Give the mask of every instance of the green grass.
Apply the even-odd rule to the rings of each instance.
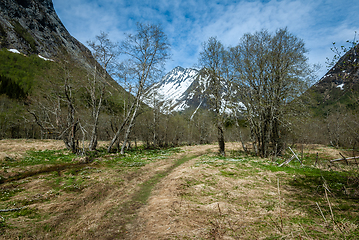
[[[38,218],[39,218],[39,215],[35,209],[31,208],[24,208],[19,211],[13,213],[13,216],[16,217],[25,216],[31,219]]]
[[[287,211],[299,211],[305,214],[291,218],[284,218],[283,221],[284,226],[295,226],[302,225],[310,236],[319,239],[332,238],[341,239],[356,239],[359,234],[359,227],[355,228],[351,228],[352,224],[359,226],[359,196],[357,190],[359,187],[359,170],[354,166],[350,168],[346,166],[326,168],[328,164],[327,160],[331,158],[323,154],[319,159],[320,168],[314,166],[316,159],[316,154],[305,154],[304,161],[302,166],[296,159],[282,167],[277,166],[291,156],[288,155],[275,162],[267,159],[261,159],[251,156],[246,156],[238,152],[233,151],[229,157],[222,157],[207,155],[202,156],[197,162],[195,166],[206,166],[219,169],[218,175],[230,179],[256,178],[256,187],[252,182],[247,188],[260,187],[263,180],[272,186],[277,187],[277,181],[271,180],[257,173],[271,172],[275,173],[276,178],[280,179],[280,186],[288,191],[289,195],[282,194],[283,204]],[[278,208],[278,198],[269,195],[260,203],[260,207],[270,212]],[[334,216],[335,222],[331,222],[331,215],[328,201],[325,196],[325,190],[324,186],[329,189],[328,196]],[[272,234],[265,239],[282,239],[284,234]],[[329,222],[326,225],[316,204],[317,202]],[[266,216],[267,222],[275,227],[271,219]],[[274,221],[279,221],[278,215],[276,218],[272,217]],[[222,198],[228,201],[225,196],[227,195],[223,194]],[[232,188],[236,191],[239,187]]]
[[[27,152],[27,156],[25,158],[18,162],[18,164],[24,166],[28,166],[40,164],[51,164],[68,163],[72,161],[73,159],[77,157],[75,154],[70,153],[66,150],[46,150],[42,151],[29,151]]]
[[[181,151],[179,148],[156,149],[152,150],[146,150],[142,148],[135,148],[126,152],[125,156],[119,155],[113,157],[109,156],[105,156],[105,158],[103,162],[106,166],[113,167],[139,168],[153,161],[157,161],[159,159],[163,159],[174,153],[177,153]],[[106,155],[105,149],[99,151]]]
[[[11,182],[22,179],[32,176],[55,171],[59,172],[60,171],[69,168],[74,168],[76,169],[80,167],[78,163],[72,163],[72,161],[76,156],[75,154],[71,154],[66,150],[47,150],[43,151],[28,151],[26,156],[20,160],[16,160],[8,157],[1,163],[1,167],[5,173],[11,170],[16,174],[10,177],[6,178],[0,176],[0,182]],[[32,167],[28,170],[27,167]]]
[[[17,188],[0,188],[0,201],[6,201],[10,199],[18,193],[24,190],[25,189]]]

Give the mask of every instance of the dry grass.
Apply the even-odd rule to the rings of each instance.
[[[1,214],[4,219],[0,226],[0,239],[181,239],[335,239],[341,238],[354,239],[358,232],[359,216],[359,204],[342,194],[342,190],[330,181],[325,172],[321,172],[328,182],[328,187],[331,191],[326,199],[322,177],[315,175],[321,170],[300,168],[294,161],[292,166],[279,169],[268,159],[263,160],[243,155],[238,151],[240,144],[227,144],[227,158],[217,157],[217,145],[185,146],[180,153],[142,157],[147,163],[136,167],[124,165],[126,158],[120,158],[115,154],[104,154],[79,169],[69,169],[41,174],[16,181],[5,183],[0,186],[3,196],[0,208],[7,208],[27,206],[25,210]],[[61,142],[49,140],[37,141],[15,140],[1,140],[0,151],[8,155],[17,154],[19,159],[26,155],[27,150],[64,149]],[[305,151],[305,163],[312,165],[316,152],[321,152],[323,159],[338,157],[333,149],[322,146],[306,146]],[[150,199],[135,200],[144,187],[144,183],[151,181],[157,176],[161,176],[153,183]],[[199,156],[188,161],[174,168],[177,161],[185,157],[195,155]],[[331,205],[335,219],[335,224],[331,220],[328,201]],[[318,209],[319,205],[328,222],[324,220]],[[359,193],[352,192],[351,198],[357,199]],[[7,197],[3,194],[7,192],[11,194]],[[354,190],[347,186],[349,191]],[[323,170],[325,165],[322,160]]]

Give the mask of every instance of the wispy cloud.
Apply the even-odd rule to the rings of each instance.
[[[59,16],[72,35],[85,44],[87,40],[91,40],[102,31],[107,32],[113,41],[119,41],[124,38],[124,33],[129,33],[135,30],[136,22],[149,22],[162,25],[172,45],[172,61],[167,62],[167,71],[176,66],[191,67],[197,63],[198,54],[201,49],[201,44],[212,36],[216,36],[227,46],[237,44],[244,33],[251,33],[264,29],[274,31],[279,28],[288,27],[289,31],[304,40],[309,51],[309,58],[311,63],[319,63],[325,66],[325,59],[332,56],[330,49],[332,42],[344,42],[354,36],[354,31],[359,30],[359,3],[355,0],[340,1],[336,0],[319,0],[315,1],[309,0],[248,0],[236,1],[224,0],[220,1],[204,0],[143,0],[139,1],[125,0],[52,0]],[[325,68],[319,73],[324,74]]]

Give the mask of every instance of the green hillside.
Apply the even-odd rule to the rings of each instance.
[[[76,112],[80,118],[87,122],[86,117],[90,115],[89,96],[87,88],[94,74],[89,72],[83,67],[77,65],[75,61],[68,60],[61,62],[46,61],[36,55],[26,56],[3,49],[0,52],[0,112],[0,138],[38,138],[45,137],[56,138],[56,135],[50,135],[42,136],[43,132],[35,118],[29,112],[36,112],[44,117],[46,116],[45,109],[54,110],[56,99],[62,99],[56,95],[63,95],[65,81],[71,87],[73,94],[73,101],[76,107]],[[115,111],[117,114],[123,110],[123,97],[129,97],[121,87],[111,78],[107,78],[107,80],[102,118],[99,120],[104,122],[101,125],[103,132],[111,132],[111,119]],[[62,114],[66,113],[66,104],[62,100],[60,102]],[[55,119],[47,119],[47,121],[51,121]]]
[[[55,63],[50,61],[46,61],[40,58],[36,55],[32,55],[28,57],[24,56],[20,54],[13,53],[3,48],[0,52],[0,68],[1,84],[2,82],[0,93],[6,95],[11,98],[18,98],[14,94],[12,90],[20,91],[27,95],[31,94],[35,84],[35,79],[39,78],[39,76],[43,76],[47,71],[55,67]],[[18,95],[23,98],[23,94]]]
[[[331,86],[313,88],[309,89],[307,93],[311,98],[310,107],[315,117],[325,117],[329,113],[335,111],[339,109],[344,110],[357,112],[359,109],[358,101],[359,97],[359,85],[355,84],[350,85],[352,86],[342,89],[339,87],[329,87]]]

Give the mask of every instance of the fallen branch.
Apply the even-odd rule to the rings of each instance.
[[[303,164],[301,160],[300,160],[296,154],[291,148],[290,146],[289,148],[294,155],[301,164],[302,166]]]
[[[349,160],[355,159],[353,160],[358,159],[359,159],[359,156],[355,156],[357,157],[351,157],[345,158],[345,157],[337,159],[332,160],[328,160],[332,163],[333,162],[343,161],[346,161],[346,163],[348,159]]]
[[[327,200],[331,215],[333,223],[334,221],[335,223],[334,216],[332,209],[331,204],[328,197],[327,192],[327,188],[324,183],[323,186],[325,190],[325,194],[326,200]]]
[[[26,207],[22,207],[20,208],[6,209],[0,209],[0,212],[6,212],[19,211],[23,209],[24,208]]]
[[[279,167],[281,167],[285,164],[287,164],[293,160],[295,157],[301,164],[302,165],[303,165],[302,161],[301,161],[293,150],[289,147],[289,148],[293,154],[291,158],[280,164]]]
[[[324,215],[318,203],[316,202],[317,207],[318,207],[323,218],[326,223],[327,221],[327,220]]]
[[[292,157],[281,164],[278,166],[281,167],[285,164],[287,164],[293,160],[294,158],[294,154]]]

